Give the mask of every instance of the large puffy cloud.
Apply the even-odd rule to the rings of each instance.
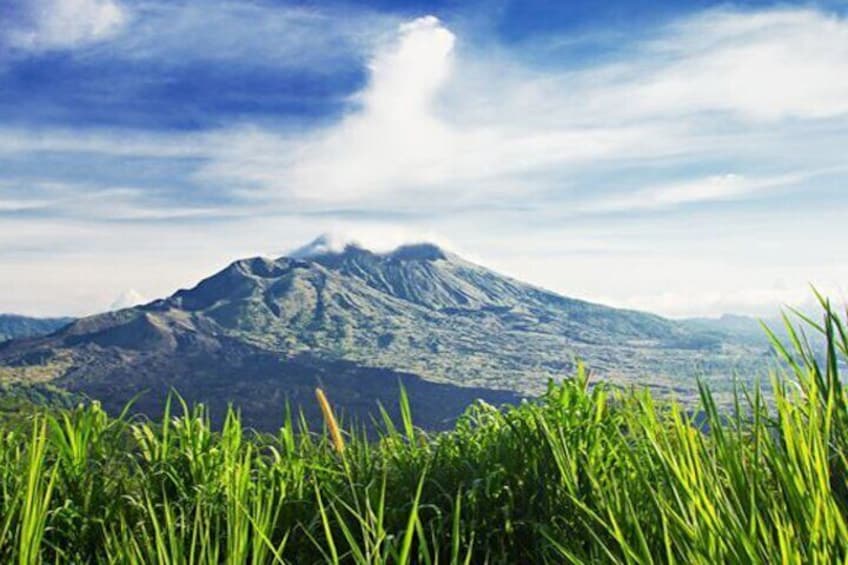
[[[450,76],[455,36],[434,17],[428,16],[399,26],[397,36],[381,48],[369,62],[370,79],[367,87],[350,101],[357,109],[332,127],[294,139],[263,131],[252,130],[235,132],[231,144],[223,147],[217,161],[203,173],[206,178],[229,178],[248,186],[274,190],[300,199],[338,203],[360,199],[364,195],[378,194],[400,186],[419,185],[447,180],[439,164],[449,162],[457,149],[450,127],[434,115],[434,102],[439,90]]]
[[[435,17],[426,17],[401,25],[397,40],[377,53],[369,64],[371,76],[369,86],[355,99],[359,109],[329,131],[323,132],[297,149],[295,159],[285,176],[293,194],[301,198],[341,201],[390,190],[397,185],[428,185],[448,180],[440,164],[449,163],[452,155],[459,151],[449,126],[435,117],[433,107],[436,95],[451,73],[451,59],[455,38]]]

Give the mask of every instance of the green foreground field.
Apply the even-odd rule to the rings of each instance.
[[[401,396],[401,422],[383,421],[383,433],[376,440],[354,430],[336,435],[331,411],[324,430],[305,431],[296,417],[274,435],[259,435],[242,428],[238,415],[230,412],[221,431],[211,430],[202,407],[187,407],[174,400],[171,415],[158,424],[128,417],[110,418],[96,403],[76,409],[35,414],[5,423],[0,441],[0,563],[141,563],[588,563],[844,563],[848,558],[848,400],[838,374],[848,358],[846,324],[825,302],[823,322],[804,320],[805,331],[822,333],[827,342],[822,351],[813,351],[802,332],[791,331],[787,345],[774,341],[782,372],[762,370],[771,390],[767,401],[758,386],[737,391],[735,412],[719,412],[707,387],[702,388],[700,409],[694,411],[672,402],[654,400],[648,391],[619,392],[601,384],[590,385],[582,369],[572,380],[553,385],[540,400],[502,409],[482,404],[473,405],[450,432],[428,434],[415,428],[405,397]]]

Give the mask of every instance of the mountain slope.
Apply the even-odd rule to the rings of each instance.
[[[395,400],[398,377],[417,389],[413,401],[422,402],[436,394],[434,386],[447,386],[444,396],[467,399],[486,394],[497,400],[518,398],[492,389],[506,389],[529,395],[541,391],[548,379],[568,376],[578,356],[603,377],[622,384],[640,383],[687,393],[694,390],[695,376],[723,379],[766,351],[723,341],[720,332],[705,332],[653,315],[611,308],[567,298],[486,270],[430,244],[404,246],[382,255],[352,245],[339,252],[324,250],[275,259],[256,258],[237,261],[192,288],[143,306],[81,319],[52,336],[8,343],[0,348],[0,362],[9,376],[23,374],[118,404],[144,388],[152,391],[140,406],[154,412],[163,393],[173,386],[190,397],[223,404],[230,400],[249,408],[261,424],[280,414],[284,396],[303,398],[320,379],[333,384],[334,399],[357,416],[365,414],[354,398]],[[418,414],[431,423],[450,418],[449,410],[432,416]]]
[[[0,314],[0,342],[16,338],[29,337],[49,334],[74,320],[71,318],[37,318],[8,314]]]

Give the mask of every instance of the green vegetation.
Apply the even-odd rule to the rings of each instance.
[[[8,427],[27,418],[47,408],[54,409],[70,409],[85,399],[78,395],[74,395],[49,384],[35,383],[0,382],[0,426]]]
[[[825,335],[825,350],[813,352],[802,332],[790,331],[787,346],[773,340],[782,361],[771,375],[771,397],[767,402],[757,387],[737,392],[735,412],[720,413],[708,388],[702,386],[700,411],[688,411],[679,403],[654,400],[648,391],[621,392],[600,384],[590,388],[585,371],[549,389],[539,401],[500,410],[480,402],[468,410],[452,431],[430,435],[414,427],[405,395],[401,395],[399,426],[386,416],[381,437],[368,441],[360,431],[344,434],[343,445],[325,433],[300,433],[305,422],[289,422],[274,436],[244,431],[237,414],[231,411],[219,432],[212,431],[202,408],[184,406],[157,425],[125,416],[110,418],[96,405],[30,417],[24,427],[7,428],[0,440],[0,561],[7,563],[68,562],[165,563],[473,563],[608,562],[635,563],[836,563],[848,560],[848,400],[838,374],[848,358],[847,324],[825,303],[824,323],[806,320],[807,330]]]

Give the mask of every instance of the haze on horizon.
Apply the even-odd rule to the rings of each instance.
[[[811,3],[673,1],[547,2],[301,2],[270,0],[12,0],[0,12],[0,311],[37,315],[83,315],[170,294],[245,256],[279,256],[327,232],[381,250],[407,242],[432,241],[476,263],[570,296],[677,317],[727,313],[772,315],[781,304],[804,305],[811,285],[842,301],[848,276],[848,163],[848,4],[840,0]]]

